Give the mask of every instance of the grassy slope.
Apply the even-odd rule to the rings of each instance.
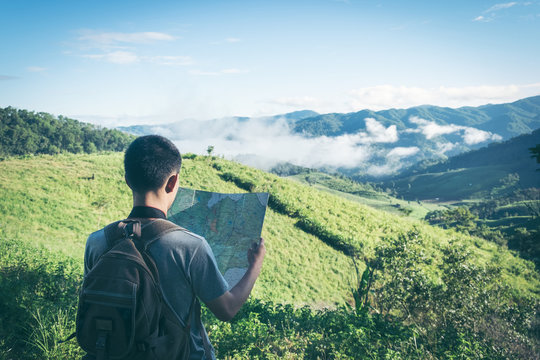
[[[3,215],[0,224],[0,284],[9,291],[9,296],[2,295],[6,308],[0,318],[0,331],[8,337],[0,338],[0,359],[12,359],[11,353],[24,358],[35,358],[32,346],[40,346],[40,338],[51,349],[37,353],[60,354],[51,358],[74,358],[81,353],[74,343],[67,348],[55,345],[57,340],[65,338],[73,328],[75,294],[74,289],[82,271],[82,255],[86,235],[113,220],[126,216],[130,206],[130,195],[123,181],[121,153],[112,154],[43,156],[0,161],[0,210]],[[540,282],[532,264],[515,257],[509,252],[483,240],[428,226],[418,221],[389,214],[301,184],[223,160],[198,157],[194,160],[186,159],[182,171],[183,185],[221,192],[243,192],[233,181],[224,181],[227,172],[233,172],[257,185],[253,190],[266,190],[299,211],[300,216],[312,217],[323,222],[331,233],[345,236],[352,245],[368,256],[382,239],[415,229],[425,239],[427,255],[436,263],[440,260],[440,247],[457,238],[456,246],[471,247],[479,263],[495,262],[503,268],[503,281],[522,293],[538,295]],[[254,291],[254,297],[279,303],[310,304],[318,308],[346,301],[350,298],[349,284],[353,270],[346,256],[325,244],[317,237],[300,230],[297,218],[268,209],[263,234],[269,247],[264,269]],[[289,330],[279,341],[278,348],[288,348],[289,338],[305,340],[278,319],[278,323]],[[234,325],[214,325],[210,327],[212,339],[220,339],[221,332]],[[12,335],[12,327],[3,327],[17,323],[24,329],[15,331],[18,343]],[[39,308],[48,317],[46,321],[36,320]],[[218,341],[221,351],[226,351],[227,341]],[[233,335],[224,332],[225,339],[234,339]],[[244,330],[247,335],[253,325],[246,326]],[[302,348],[290,352],[302,355]],[[341,342],[329,342],[334,346],[341,346]],[[265,339],[263,333],[254,337]],[[254,322],[250,315],[245,321]]]
[[[18,240],[44,247],[54,252],[61,252],[81,264],[86,236],[109,222],[127,216],[131,206],[129,190],[123,181],[122,154],[113,153],[104,155],[78,155],[42,156],[23,159],[10,159],[0,163],[0,210],[3,215],[0,225],[6,238]],[[268,253],[264,271],[254,291],[256,297],[296,303],[316,303],[322,305],[344,302],[349,295],[351,263],[344,255],[295,227],[290,218],[268,210],[263,235],[267,241]],[[205,161],[185,159],[182,171],[182,185],[207,190],[223,192],[244,192],[233,184],[222,180],[214,169]]]
[[[423,222],[390,214],[325,192],[317,191],[295,181],[280,178],[275,175],[266,173],[238,164],[226,161],[216,160],[223,173],[240,174],[241,181],[253,184],[255,191],[267,191],[303,217],[323,224],[327,232],[345,240],[364,256],[371,257],[376,245],[388,237],[394,237],[398,234],[412,230],[418,231],[427,243],[426,253],[432,258],[435,264],[441,260],[441,248],[452,240],[456,240],[456,246],[471,247],[477,258],[478,263],[483,264],[491,262],[502,267],[504,281],[526,292],[538,294],[540,289],[540,281],[532,263],[520,259],[504,249],[483,239],[475,238],[459,233],[430,226]]]
[[[109,222],[126,216],[130,208],[130,195],[123,181],[121,153],[97,155],[69,155],[32,157],[25,159],[10,159],[0,163],[0,211],[4,214],[1,223],[3,234],[6,238],[20,240],[61,252],[81,262],[86,236]],[[301,184],[234,163],[218,159],[199,158],[192,160],[186,158],[182,171],[182,185],[219,192],[243,192],[232,182],[225,181],[219,176],[226,172],[237,173],[259,184],[255,190],[269,191],[301,211],[304,215],[318,220],[332,233],[343,237],[366,256],[371,256],[374,248],[383,238],[416,228],[430,245],[427,250],[436,263],[440,256],[440,247],[455,238],[463,246],[472,246],[481,263],[495,261],[503,266],[506,280],[523,290],[538,292],[540,282],[530,264],[489,242],[461,234],[432,227],[418,221],[389,214]],[[323,243],[316,237],[300,230],[294,219],[269,209],[263,232],[268,244],[268,256],[262,277],[255,290],[256,297],[278,301],[300,303],[340,303],[348,299],[351,265],[347,257]],[[522,276],[514,276],[516,267],[524,269]],[[213,163],[220,164],[221,171],[211,167]]]

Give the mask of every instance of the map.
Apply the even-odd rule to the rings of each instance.
[[[269,195],[265,193],[224,194],[183,188],[179,188],[176,198],[168,213],[168,219],[192,232],[205,238],[211,246],[217,261],[219,269],[231,287],[239,281],[248,268],[247,252],[253,243],[259,241],[261,233]]]

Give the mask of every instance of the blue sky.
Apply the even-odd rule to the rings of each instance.
[[[280,1],[54,1],[0,0],[0,105],[61,114],[102,125],[155,124],[188,119],[205,119],[229,116],[253,116],[270,115],[305,109],[321,112],[349,112],[364,109],[402,108],[426,103],[453,107],[505,102],[540,94],[540,1],[372,1],[344,0]]]

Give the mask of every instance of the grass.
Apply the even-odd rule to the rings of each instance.
[[[0,210],[3,215],[0,226],[0,359],[71,358],[81,355],[74,343],[58,349],[55,342],[73,330],[78,285],[81,281],[84,246],[87,235],[113,221],[127,216],[131,207],[131,195],[123,180],[122,153],[104,153],[89,155],[33,156],[25,158],[10,158],[0,162]],[[182,186],[221,192],[270,191],[274,204],[267,212],[263,232],[268,249],[262,274],[251,296],[259,301],[290,304],[295,308],[308,305],[313,309],[335,308],[351,302],[351,289],[355,272],[350,259],[318,235],[321,231],[329,238],[339,238],[369,259],[376,246],[405,232],[415,231],[422,235],[431,278],[436,282],[438,277],[436,266],[441,260],[441,248],[451,243],[472,249],[474,262],[479,265],[493,264],[502,269],[502,282],[509,284],[517,293],[538,298],[540,291],[540,280],[531,263],[518,258],[505,249],[481,239],[429,226],[421,221],[378,210],[356,201],[266,173],[218,158],[196,157],[184,159],[181,175]],[[216,325],[215,337],[229,325]],[[279,348],[286,347],[287,339],[278,337]]]

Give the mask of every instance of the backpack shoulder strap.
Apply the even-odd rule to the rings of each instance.
[[[111,249],[118,240],[122,238],[126,238],[133,235],[136,240],[140,239],[142,234],[141,221],[134,219],[124,219],[126,220],[117,221],[108,225],[104,229],[105,236],[107,243],[108,249]]]
[[[167,220],[163,219],[157,219],[143,224],[142,229],[141,237],[145,244],[146,249],[157,237],[162,236],[170,232],[175,231],[185,231],[185,229],[180,226],[173,223]]]

